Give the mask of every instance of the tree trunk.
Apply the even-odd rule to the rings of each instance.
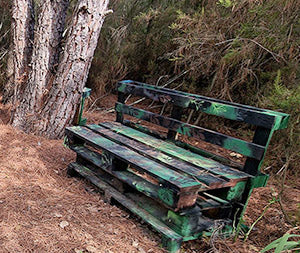
[[[52,138],[62,137],[66,126],[71,124],[80,100],[81,94],[87,79],[90,67],[97,44],[103,22],[107,13],[108,0],[80,0],[75,10],[71,27],[66,41],[64,50],[59,64],[58,69],[46,100],[40,108],[40,112],[36,107],[34,115],[30,115],[29,111],[22,113],[20,118],[17,113],[12,124],[28,132],[32,132]]]
[[[7,73],[8,81],[5,87],[3,97],[3,103],[11,102],[15,104],[17,101],[18,97],[21,97],[21,92],[22,92],[24,83],[26,83],[28,71],[28,65],[30,61],[32,52],[32,43],[34,35],[34,4],[33,0],[13,0],[12,3],[11,40],[12,41],[7,66]]]
[[[31,63],[31,71],[30,71],[26,87],[20,104],[16,109],[13,121],[13,125],[22,129],[28,128],[27,124],[30,124],[30,120],[31,116],[40,111],[42,104],[43,96],[47,94],[47,90],[51,87],[54,78],[55,68],[59,61],[59,54],[61,50],[61,44],[62,36],[65,25],[66,12],[69,4],[69,0],[47,0],[41,3],[37,26],[35,32],[34,44]]]

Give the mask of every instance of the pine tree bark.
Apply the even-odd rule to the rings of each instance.
[[[29,69],[28,70],[28,65],[30,61],[32,53],[32,43],[34,35],[34,4],[33,0],[12,0],[12,7],[11,38],[12,42],[7,64],[7,84],[5,87],[3,95],[3,103],[11,102],[15,104],[20,96],[21,97],[24,85],[27,81]]]
[[[61,42],[64,29],[67,9],[69,4],[69,0],[46,0],[41,3],[37,26],[35,30],[35,34],[32,57],[30,66],[31,68],[25,90],[23,94],[22,99],[14,114],[13,125],[24,130],[28,128],[28,125],[36,113],[40,111],[42,104],[43,96],[47,94],[47,90],[52,84],[54,78],[55,68],[59,61],[59,54],[61,50]]]
[[[64,132],[64,128],[72,123],[76,110],[78,106],[82,91],[86,82],[93,57],[98,41],[103,22],[107,13],[108,0],[80,0],[77,4],[72,21],[69,32],[56,74],[52,84],[50,81],[50,90],[46,100],[42,102],[40,106],[35,107],[35,112],[31,115],[30,110],[26,111],[22,111],[14,116],[13,125],[18,127],[28,132],[32,132],[52,138],[62,137]]]

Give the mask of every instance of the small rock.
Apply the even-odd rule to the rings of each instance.
[[[120,217],[120,214],[117,212],[111,212],[110,215],[112,217]]]
[[[137,243],[139,242],[133,241],[132,244],[133,247],[137,248],[139,244]]]
[[[90,233],[85,233],[85,237],[88,239],[92,239],[93,238],[92,235],[88,234]]]
[[[62,215],[58,213],[54,213],[53,216],[57,218],[61,218],[62,216]]]
[[[89,246],[86,247],[86,250],[91,253],[95,253],[100,252],[94,247],[89,245]]]
[[[66,221],[61,221],[59,225],[60,225],[60,227],[64,229],[65,227],[69,226],[69,223]]]
[[[83,253],[85,251],[80,249],[75,248],[74,251],[76,253]]]
[[[146,252],[143,248],[139,247],[138,248],[138,252],[141,253],[146,253]]]

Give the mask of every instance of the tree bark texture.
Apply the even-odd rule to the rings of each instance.
[[[17,99],[21,97],[22,91],[27,80],[28,69],[28,65],[31,59],[34,33],[34,4],[33,0],[12,0],[12,7],[11,38],[11,47],[8,59],[7,70],[8,83],[5,87],[3,98],[3,103],[11,102],[15,104],[17,101]]]
[[[30,121],[31,116],[40,111],[42,104],[43,96],[47,94],[47,90],[50,88],[54,78],[55,69],[59,61],[59,54],[61,50],[61,42],[64,29],[67,9],[69,4],[69,0],[46,0],[41,2],[40,9],[34,40],[32,57],[30,66],[31,68],[25,90],[19,105],[16,109],[14,116],[13,125],[17,127],[25,129]]]
[[[48,81],[50,89],[46,100],[42,102],[40,108],[35,107],[34,115],[30,115],[30,111],[26,111],[21,117],[15,116],[13,125],[17,126],[28,132],[32,132],[52,138],[62,137],[66,126],[71,124],[80,100],[81,94],[87,79],[89,71],[100,33],[107,12],[108,0],[80,0],[77,5],[72,21],[69,32],[56,74],[53,81]]]

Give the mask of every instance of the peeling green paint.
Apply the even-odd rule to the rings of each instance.
[[[120,87],[119,85],[118,87],[118,91],[121,92],[125,92],[127,86],[126,83],[121,83]]]
[[[198,126],[194,126],[174,119],[140,109],[125,105],[126,104],[116,103],[116,110],[118,113],[127,114],[136,118],[150,122],[161,126],[167,128],[172,131],[176,131],[178,133],[204,141],[212,144],[217,145],[256,159],[260,159],[264,152],[264,147],[259,145],[236,138],[211,130],[203,128]]]
[[[248,143],[244,142],[239,141],[241,140],[229,139],[225,139],[223,143],[223,147],[226,149],[235,151],[236,152],[244,155],[248,157],[252,157],[252,150],[249,148]]]
[[[284,113],[254,107],[220,100],[199,95],[157,87],[143,83],[125,80],[118,83],[118,90],[123,93],[134,94],[150,98],[156,101],[159,101],[159,96],[169,96],[176,105],[186,108],[189,108],[202,111],[206,113],[234,120],[243,121],[247,122],[247,123],[265,127],[276,130],[286,128],[289,117],[289,115]]]
[[[123,135],[146,144],[157,149],[158,150],[164,153],[195,165],[205,169],[219,175],[232,179],[243,178],[247,178],[249,175],[246,174],[237,170],[234,170],[215,161],[204,157],[186,150],[175,145],[171,143],[160,140],[141,132],[131,128],[121,125],[117,123],[102,123],[101,125],[109,128]]]
[[[170,191],[169,189],[163,188],[159,188],[158,191],[158,196],[161,201],[170,206],[173,206],[174,202],[174,192]]]
[[[186,215],[179,215],[176,213],[170,210],[168,212],[167,219],[168,221],[173,223],[176,227],[175,226],[175,231],[184,236],[190,236],[192,232],[191,221],[190,217],[189,217]]]
[[[191,129],[184,124],[182,124],[177,130],[178,133],[191,137],[192,136],[191,133]]]
[[[146,170],[149,174],[160,179],[168,182],[172,184],[176,187],[184,187],[182,188],[201,186],[201,184],[195,180],[191,178],[187,177],[164,166],[137,153],[130,149],[120,145],[103,137],[84,127],[72,127],[67,130],[71,131],[80,137],[87,140],[94,145],[105,151],[112,152],[116,155],[132,164],[135,167],[142,170]]]
[[[227,194],[227,195],[226,199],[232,201],[236,201],[240,200],[241,197],[245,189],[246,183],[247,182],[239,182],[233,187],[231,187]]]
[[[269,175],[264,174],[260,173],[261,174],[258,174],[255,178],[251,179],[250,180],[251,187],[254,188],[265,187],[269,178]]]

